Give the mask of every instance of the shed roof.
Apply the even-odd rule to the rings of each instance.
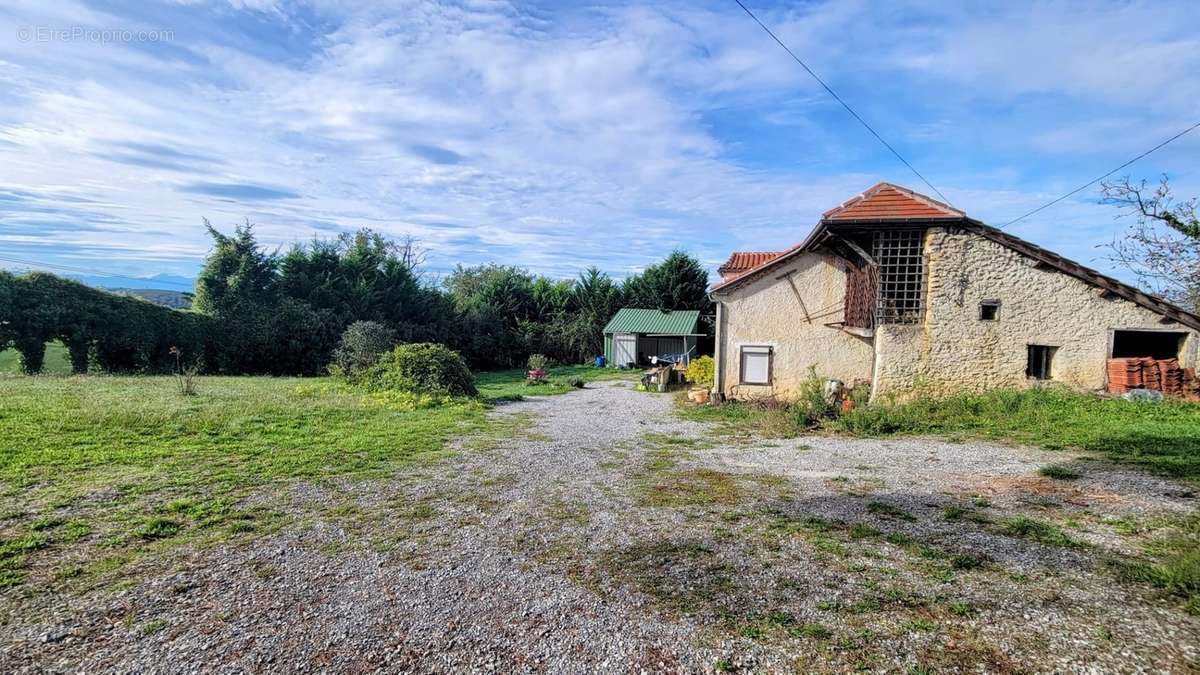
[[[689,335],[696,334],[700,311],[692,310],[670,310],[622,308],[613,317],[603,329],[603,333],[628,333],[674,335]]]

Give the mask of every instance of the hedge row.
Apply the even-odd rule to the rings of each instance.
[[[73,372],[86,372],[91,366],[109,372],[169,372],[176,361],[170,348],[177,347],[190,362],[209,370],[218,344],[212,320],[204,315],[166,308],[138,298],[116,295],[49,274],[35,273],[19,276],[0,271],[0,346],[14,348],[20,353],[23,370],[28,373],[41,372],[46,342],[59,340],[67,347]]]

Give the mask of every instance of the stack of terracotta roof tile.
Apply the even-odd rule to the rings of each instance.
[[[1136,358],[1114,358],[1107,361],[1107,369],[1109,390],[1114,393],[1122,394],[1132,389],[1141,388],[1143,384],[1141,359]]]
[[[1184,373],[1180,367],[1177,359],[1163,359],[1156,362],[1158,367],[1160,376],[1161,390],[1165,394],[1169,396],[1179,397],[1183,395]]]
[[[1147,389],[1162,391],[1161,376],[1161,372],[1155,360],[1151,358],[1141,358],[1143,386]]]
[[[1110,392],[1122,394],[1134,389],[1142,388],[1160,391],[1169,396],[1180,397],[1194,393],[1200,394],[1200,382],[1197,382],[1194,370],[1181,368],[1177,359],[1165,359],[1159,360],[1143,357],[1109,359],[1107,363],[1107,372]]]
[[[1186,368],[1184,371],[1184,394],[1186,398],[1193,399],[1200,399],[1200,379],[1198,379],[1194,368]]]

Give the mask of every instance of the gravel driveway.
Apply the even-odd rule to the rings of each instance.
[[[143,564],[127,584],[78,596],[12,598],[19,619],[0,627],[0,672],[696,672],[700,671],[837,672],[849,670],[939,672],[1195,672],[1200,666],[1200,621],[1146,587],[1119,584],[1103,563],[1110,555],[1135,552],[1158,524],[1193,511],[1196,501],[1187,487],[1069,454],[987,443],[817,437],[765,442],[723,440],[712,426],[674,419],[672,399],[609,382],[561,396],[527,399],[495,410],[500,436],[462,439],[460,454],[406,471],[386,481],[291,485],[265,496],[303,515],[297,525],[249,544],[191,551]],[[1039,466],[1070,461],[1083,478],[1060,482],[1038,476]]]

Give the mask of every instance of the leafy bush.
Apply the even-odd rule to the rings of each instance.
[[[527,364],[530,371],[540,370],[544,371],[548,365],[548,359],[544,354],[536,353],[529,357]]]
[[[474,378],[462,357],[456,352],[443,345],[434,343],[415,343],[400,345],[380,356],[376,362],[349,379],[371,391],[397,390],[433,396],[477,396]]]
[[[375,364],[381,354],[392,348],[396,340],[395,331],[380,323],[371,321],[355,321],[345,330],[336,349],[334,350],[329,368],[331,373],[350,378]]]
[[[699,386],[711,387],[714,383],[715,379],[715,363],[713,358],[708,356],[704,356],[691,360],[687,368],[686,373],[687,380]]]

